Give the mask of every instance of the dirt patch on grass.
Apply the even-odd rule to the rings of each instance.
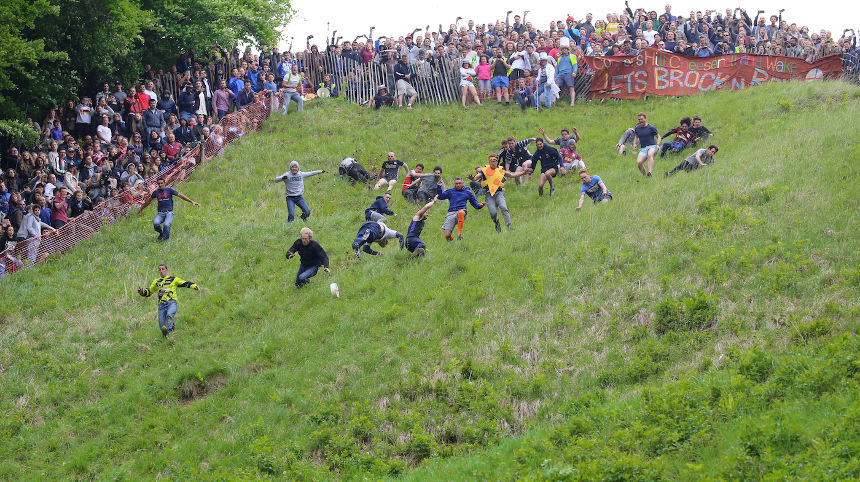
[[[223,372],[215,372],[206,377],[191,377],[179,383],[176,388],[177,396],[182,403],[190,403],[207,395],[216,391],[227,384],[228,378]]]

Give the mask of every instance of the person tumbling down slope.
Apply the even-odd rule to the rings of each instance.
[[[664,176],[670,176],[682,170],[687,172],[710,165],[714,164],[714,155],[718,152],[719,148],[715,145],[710,145],[707,149],[703,148],[698,150],[680,163],[673,170],[664,173]]]
[[[429,215],[429,211],[438,199],[435,197],[417,211],[413,218],[406,236],[406,247],[408,251],[412,253],[412,258],[423,256],[426,251],[426,246],[420,238],[426,220]]]
[[[385,247],[388,243],[388,239],[397,238],[400,243],[400,249],[404,249],[405,239],[404,235],[386,226],[383,222],[375,221],[368,221],[361,226],[352,245],[356,258],[360,258],[360,250],[368,254],[376,256],[381,254],[370,247],[371,243],[376,242],[381,247]]]
[[[307,172],[301,172],[297,161],[293,160],[290,164],[290,170],[274,179],[274,182],[285,182],[285,193],[288,210],[288,222],[292,222],[294,218],[295,207],[297,204],[302,211],[301,219],[305,220],[310,216],[311,212],[303,196],[304,188],[304,179],[319,174],[327,172],[323,170],[318,170]]]
[[[465,219],[467,212],[467,203],[471,203],[475,209],[480,209],[486,205],[486,203],[479,203],[472,191],[464,188],[464,183],[461,177],[457,177],[453,188],[443,191],[443,184],[441,179],[437,185],[437,199],[449,199],[449,209],[442,227],[445,232],[445,239],[452,242],[453,238],[451,234],[455,225],[458,227],[458,240],[462,240],[462,235]]]
[[[579,205],[574,209],[578,211],[581,209],[584,203],[585,196],[587,195],[592,199],[594,204],[611,201],[613,199],[612,195],[600,177],[595,175],[593,176],[589,175],[585,169],[581,169],[579,174],[582,181],[581,194]]]

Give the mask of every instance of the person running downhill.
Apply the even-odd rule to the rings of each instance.
[[[499,158],[495,155],[490,155],[487,166],[478,168],[479,172],[472,178],[473,181],[479,182],[482,189],[485,193],[485,204],[494,223],[497,232],[501,232],[501,226],[497,216],[500,210],[508,230],[512,230],[512,224],[504,193],[504,183],[506,179],[515,179],[531,171],[531,169],[521,170],[514,174],[512,174],[504,169],[499,167]]]
[[[148,289],[138,288],[138,293],[144,297],[148,297],[155,293],[158,295],[158,318],[159,326],[163,336],[165,337],[175,329],[175,318],[178,308],[176,291],[178,287],[190,288],[199,291],[199,285],[175,276],[170,275],[166,264],[159,264],[158,269],[159,277],[152,281]]]
[[[457,239],[461,241],[465,218],[467,214],[467,203],[471,203],[475,209],[480,209],[486,205],[486,203],[479,203],[472,191],[464,188],[464,183],[461,177],[457,177],[453,188],[443,191],[443,184],[441,179],[437,185],[437,198],[441,200],[445,199],[449,200],[449,209],[442,227],[445,232],[445,238],[451,242],[453,238],[451,234],[455,225],[457,226],[458,234]]]
[[[579,205],[574,209],[578,211],[581,209],[584,203],[585,196],[587,195],[592,199],[594,204],[611,201],[613,199],[612,195],[600,177],[596,175],[592,176],[588,174],[587,170],[583,169],[578,172],[582,181],[581,194]]]
[[[558,150],[546,144],[544,139],[538,138],[536,141],[536,150],[532,157],[532,165],[536,167],[539,161],[541,165],[541,171],[538,188],[539,196],[543,196],[543,185],[548,182],[550,186],[550,190],[549,195],[552,196],[555,191],[552,180],[558,173],[562,160]]]
[[[388,204],[392,197],[390,193],[387,193],[382,196],[377,196],[375,201],[365,211],[365,215],[366,221],[377,221],[386,222],[386,219],[384,215],[391,215],[395,217],[398,215],[388,208]]]
[[[194,201],[170,187],[166,187],[166,182],[164,178],[157,179],[158,189],[154,190],[138,210],[138,215],[151,203],[152,199],[157,199],[157,213],[153,223],[154,230],[159,234],[157,240],[164,241],[169,240],[173,218],[173,201],[172,197],[175,196],[190,203],[195,207],[199,207],[199,203]]]
[[[638,145],[643,146],[638,150],[637,167],[644,176],[651,177],[654,165],[654,157],[662,140],[657,128],[647,122],[647,116],[644,112],[640,112],[637,116],[638,122],[634,128],[635,136],[633,146],[634,151]],[[643,166],[647,158],[648,164],[647,172]]]
[[[300,236],[286,252],[286,259],[292,259],[297,253],[300,257],[300,264],[295,281],[295,286],[299,288],[308,283],[310,278],[316,275],[321,265],[326,273],[330,272],[328,255],[319,243],[313,240],[313,231],[307,227],[303,227],[300,231]]]
[[[377,221],[369,221],[362,224],[352,245],[356,258],[360,258],[360,250],[368,254],[376,256],[382,254],[370,248],[371,243],[377,242],[380,247],[385,247],[388,243],[388,239],[397,238],[399,241],[401,251],[405,245],[405,239],[404,235],[386,226],[383,222]]]
[[[274,178],[273,182],[285,182],[285,194],[288,211],[288,222],[294,221],[296,204],[302,210],[301,219],[305,220],[310,216],[311,212],[303,196],[304,190],[304,179],[316,175],[327,172],[324,170],[318,170],[306,172],[300,171],[299,163],[294,160],[290,162],[290,170],[279,176]]]
[[[411,258],[422,256],[426,253],[426,246],[420,238],[426,220],[429,215],[429,211],[438,199],[435,197],[417,211],[413,218],[406,236],[406,249],[412,253]]]

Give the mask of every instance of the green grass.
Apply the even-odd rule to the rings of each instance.
[[[376,112],[337,102],[310,107],[302,116],[273,117],[264,128],[200,169],[179,189],[202,204],[198,210],[180,201],[171,242],[159,244],[151,227],[152,209],[114,224],[66,254],[0,282],[0,479],[227,479],[268,477],[290,479],[409,477],[419,479],[676,479],[781,478],[840,479],[860,476],[858,362],[858,138],[852,133],[860,112],[860,89],[840,83],[796,83],[685,98],[587,104],[537,113],[493,106],[463,110],[455,106]],[[510,133],[520,138],[576,125],[583,138],[579,148],[592,173],[600,175],[616,197],[612,204],[575,211],[580,189],[576,177],[559,178],[555,197],[538,198],[536,182],[509,189],[507,198],[516,231],[497,234],[485,211],[470,212],[463,242],[446,243],[439,228],[447,203],[434,207],[423,236],[430,254],[417,261],[390,245],[381,257],[352,258],[350,244],[375,193],[327,174],[307,180],[306,197],[314,213],[308,224],[331,257],[333,273],[320,273],[301,293],[292,286],[298,262],[283,259],[302,224],[287,224],[282,185],[270,182],[296,158],[306,170],[321,168],[336,173],[339,161],[349,154],[375,170],[390,149],[409,164],[442,165],[446,180],[468,173]],[[701,114],[720,148],[715,167],[669,178],[642,179],[631,156],[616,156],[611,147],[640,110],[664,133],[684,115]],[[165,342],[157,329],[155,302],[137,297],[136,288],[152,281],[161,261],[175,274],[201,284],[201,292],[182,290],[176,332]],[[404,231],[415,208],[396,195],[394,228]],[[659,161],[656,171],[670,170],[681,158]],[[331,280],[341,285],[341,299],[328,295]]]

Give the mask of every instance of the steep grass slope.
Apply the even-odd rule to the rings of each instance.
[[[223,479],[269,476],[289,479],[399,475],[421,478],[658,478],[796,476],[858,477],[858,401],[858,140],[853,127],[860,115],[860,90],[844,84],[783,84],[689,98],[596,103],[538,113],[494,106],[464,110],[454,107],[377,112],[333,102],[269,124],[199,170],[179,189],[203,204],[197,209],[179,201],[172,240],[156,244],[151,211],[120,221],[67,254],[0,282],[0,478]],[[612,204],[574,211],[580,192],[576,177],[561,178],[554,197],[537,198],[536,183],[508,189],[515,231],[496,234],[485,211],[469,212],[464,241],[446,244],[439,229],[447,202],[435,207],[424,231],[429,256],[415,261],[390,246],[379,258],[353,259],[349,246],[375,193],[336,178],[337,163],[349,154],[375,170],[389,149],[409,164],[443,165],[446,180],[468,173],[510,133],[520,138],[576,125],[582,137],[579,148],[592,173],[600,175],[616,197]],[[663,133],[685,115],[701,114],[720,148],[715,167],[667,178],[642,179],[631,156],[616,156],[611,147],[642,110]],[[303,223],[287,224],[282,185],[270,182],[293,160],[330,173],[307,180],[305,195],[314,213],[307,223],[332,258],[332,275],[320,274],[301,292],[291,285],[298,263],[283,258]],[[176,333],[163,341],[156,326],[155,303],[134,292],[153,279],[160,261],[204,289],[182,291]],[[404,231],[414,209],[398,195],[391,208],[400,215],[392,226]],[[657,163],[659,173],[681,161],[675,156]],[[328,295],[328,282],[339,282],[342,298]]]

